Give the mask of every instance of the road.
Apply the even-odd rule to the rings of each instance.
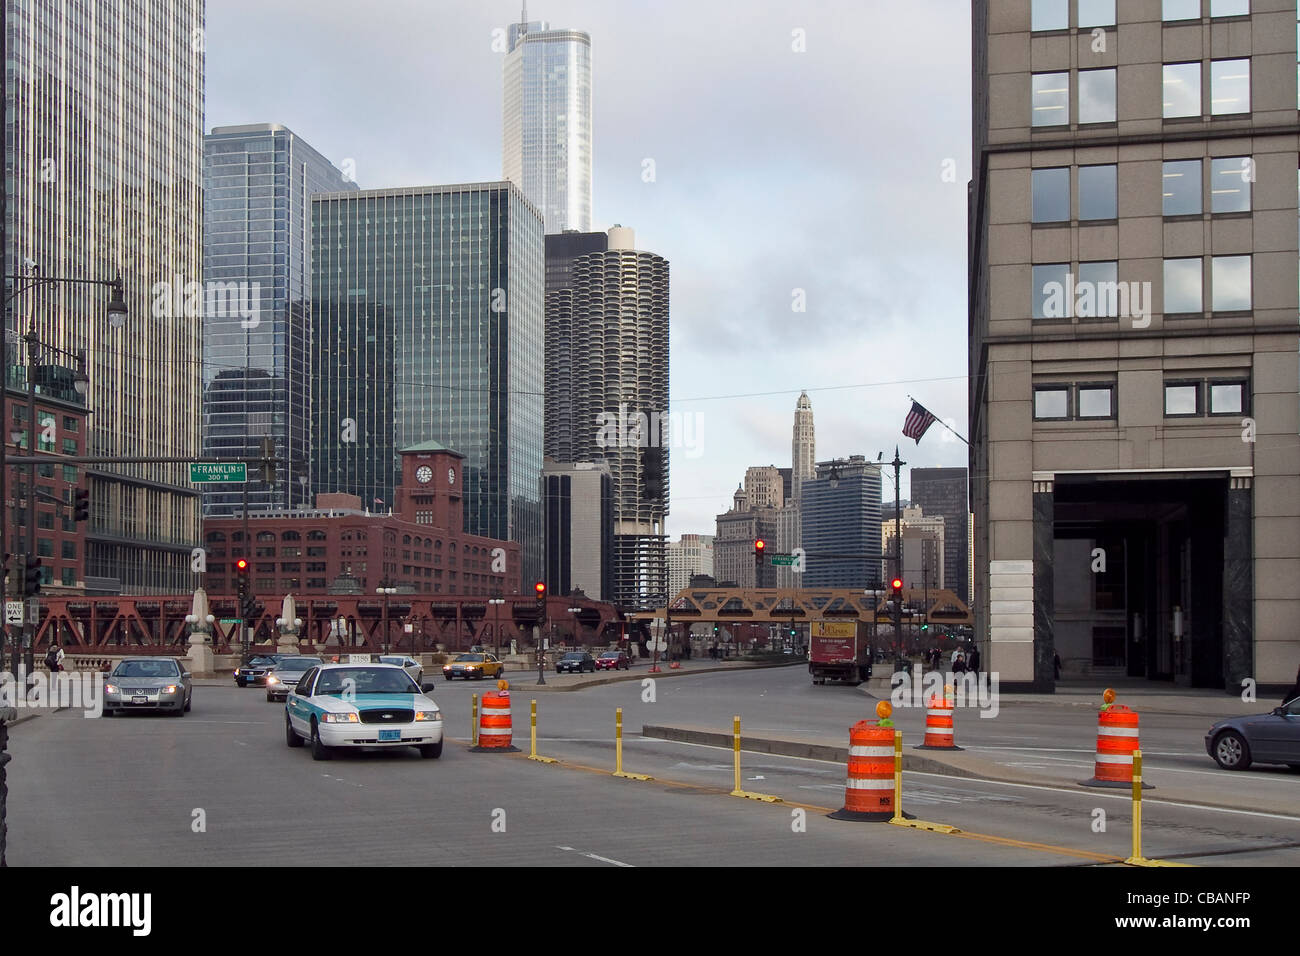
[[[653,703],[639,681],[540,695],[541,752],[563,760],[550,766],[518,756],[469,753],[469,698],[491,684],[439,683],[435,695],[447,713],[448,744],[440,760],[423,760],[414,750],[347,754],[325,763],[284,745],[282,706],[267,703],[260,689],[197,686],[193,712],[183,719],[146,715],[89,721],[73,710],[45,715],[12,728],[8,851],[10,865],[231,865],[282,864],[665,866],[670,865],[1094,865],[1129,855],[1128,801],[1122,794],[1006,784],[911,772],[904,775],[904,806],[922,819],[961,827],[959,836],[832,820],[824,814],[842,805],[844,768],[834,763],[757,754],[743,755],[744,788],[780,796],[787,804],[764,804],[733,797],[730,750],[638,737],[643,722],[729,723],[732,712],[747,715],[746,731],[820,731],[865,717],[873,702],[849,688],[812,688],[798,668],[677,677],[655,682]],[[1179,806],[1160,801],[1157,790],[1146,803],[1145,855],[1208,865],[1294,865],[1300,862],[1300,815]],[[1014,746],[1090,747],[1089,733],[1072,730],[1062,708],[1043,705],[1021,715],[1008,707],[991,730],[969,729],[971,742],[1011,737]],[[1186,738],[1196,719],[1172,718],[1150,729],[1171,769],[1215,771]],[[614,707],[626,710],[626,769],[654,775],[647,783],[612,778]],[[1239,788],[1300,787],[1295,774],[1227,774]],[[527,683],[515,686],[517,742],[527,750]],[[1105,832],[1097,832],[1099,808],[1105,812]]]

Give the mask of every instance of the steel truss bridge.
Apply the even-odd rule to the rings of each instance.
[[[774,588],[688,588],[679,592],[667,607],[629,614],[629,621],[645,621],[661,618],[674,622],[747,623],[783,623],[819,620],[854,620],[889,625],[893,620],[888,591],[864,591],[860,589]],[[933,625],[973,626],[973,618],[969,608],[950,589],[902,588],[903,619],[912,621],[921,616]]]

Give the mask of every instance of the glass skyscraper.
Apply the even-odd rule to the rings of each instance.
[[[8,3],[8,158],[6,275],[38,269],[41,275],[102,280],[122,276],[129,313],[124,324],[110,324],[106,311],[111,292],[102,286],[61,284],[26,292],[6,311],[6,327],[23,331],[31,320],[42,344],[85,354],[88,383],[86,452],[93,456],[195,457],[200,451],[201,303],[184,296],[184,287],[201,279],[202,158],[204,66],[204,0],[137,0],[131,3]],[[94,590],[140,593],[189,590],[198,582],[190,570],[190,552],[201,540],[199,499],[183,464],[125,464],[88,467],[83,483],[91,494],[86,546],[86,585]],[[10,348],[8,361],[17,366],[26,359],[20,348]]]
[[[468,533],[521,543],[523,582],[541,579],[543,559],[543,520],[540,495],[543,448],[544,236],[540,214],[513,184],[502,182],[327,194],[313,198],[313,347],[312,484],[320,492],[339,491],[359,495],[370,508],[387,508],[399,478],[399,450],[432,439],[463,455],[464,524]]]
[[[252,480],[247,488],[250,511],[308,505],[309,411],[311,398],[309,305],[311,294],[311,194],[357,190],[356,184],[289,129],[275,123],[214,128],[204,141],[204,275],[207,285],[204,331],[203,454],[228,457],[256,455],[262,438],[272,438],[279,463],[276,487]],[[242,487],[213,485],[204,493],[204,514],[228,516],[242,509]]]
[[[862,588],[878,585],[881,579],[882,536],[881,531],[881,504],[882,484],[880,467],[861,456],[853,456],[847,459],[818,463],[814,479],[805,478],[801,483],[800,506],[802,546],[807,554],[802,584],[806,587]]]
[[[503,133],[503,177],[519,186],[543,214],[546,234],[572,229],[587,232],[591,229],[592,111],[591,46],[590,35],[580,31],[550,30],[545,22],[527,22],[526,10],[517,24],[510,25],[504,68]]]

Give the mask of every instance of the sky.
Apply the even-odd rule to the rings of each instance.
[[[966,192],[971,173],[969,4],[956,0],[863,3],[853,0],[532,0],[528,18],[591,34],[593,69],[593,230],[619,224],[636,229],[636,245],[670,261],[670,409],[692,446],[671,449],[669,534],[711,533],[749,465],[790,466],[795,400],[807,389],[815,415],[817,460],[900,451],[910,467],[965,467],[966,446],[936,423],[918,445],[900,434],[911,396],[966,435]],[[267,122],[284,124],[337,165],[350,161],[362,189],[501,180],[502,45],[497,34],[521,16],[517,3],[473,0],[207,0],[206,127]],[[653,159],[653,182],[642,174]]]

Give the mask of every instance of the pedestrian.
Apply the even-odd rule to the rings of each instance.
[[[970,653],[969,666],[969,670],[978,677],[980,669],[980,655],[978,647],[974,646]]]
[[[56,641],[51,645],[46,654],[45,661],[47,668],[52,672],[62,671],[65,654],[60,644]]]
[[[1053,660],[1054,664],[1054,680],[1060,680],[1061,672],[1061,661],[1058,653],[1054,650]],[[1298,678],[1300,678],[1300,674],[1298,674]]]
[[[963,653],[958,652],[955,657],[952,667],[953,673],[966,673],[967,667]]]

